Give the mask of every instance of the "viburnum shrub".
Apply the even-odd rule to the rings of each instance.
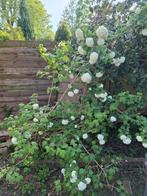
[[[143,115],[144,101],[142,94],[138,93],[134,95],[128,92],[124,92],[114,95],[107,92],[103,83],[105,76],[106,67],[112,67],[116,71],[120,66],[124,66],[125,58],[122,54],[115,54],[114,51],[109,49],[107,45],[107,39],[111,36],[108,29],[103,26],[99,26],[96,31],[90,32],[89,30],[85,32],[78,28],[75,33],[76,39],[73,43],[61,43],[56,47],[52,53],[48,53],[46,49],[42,46],[38,47],[43,58],[48,63],[44,71],[37,74],[52,79],[52,85],[48,90],[50,99],[53,92],[60,90],[58,84],[64,81],[69,81],[67,88],[55,105],[51,105],[50,100],[47,106],[40,107],[36,95],[32,96],[30,103],[26,104],[19,104],[20,108],[17,116],[12,116],[6,119],[1,123],[1,127],[8,129],[14,146],[14,151],[11,155],[10,164],[4,168],[0,174],[3,177],[11,184],[19,184],[23,192],[28,191],[33,191],[33,184],[34,180],[38,181],[42,194],[46,194],[46,182],[49,176],[54,176],[56,192],[63,194],[66,193],[72,195],[95,195],[102,190],[110,190],[120,195],[127,195],[119,176],[119,164],[120,160],[130,156],[137,143],[137,144],[144,154],[147,147],[147,118]],[[64,98],[66,96],[70,97],[66,102]],[[58,171],[54,172],[55,167],[59,168]],[[132,155],[138,155],[136,151]],[[116,149],[120,146],[122,150]],[[72,101],[75,96],[76,101]]]

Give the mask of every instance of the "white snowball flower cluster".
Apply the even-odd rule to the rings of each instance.
[[[137,135],[136,138],[137,141],[139,142],[143,142],[143,138],[141,136]]]
[[[81,77],[82,82],[89,84],[91,82],[92,78],[92,76],[88,73],[84,73]]]
[[[112,116],[111,115],[110,120],[112,123],[117,121],[117,118],[115,116]]]
[[[91,178],[87,177],[86,179],[85,177],[86,184],[90,184],[91,182]]]
[[[76,119],[74,118],[76,117],[72,116],[69,118],[73,121]]]
[[[105,93],[95,94],[95,97],[99,99],[101,99],[102,102],[105,102],[107,99],[108,93],[106,91]]]
[[[37,123],[39,121],[36,117],[35,119],[34,117],[33,122]]]
[[[84,49],[83,50],[82,46],[79,46],[78,49],[79,54],[81,55],[85,55],[86,53]]]
[[[96,77],[99,78],[100,78],[104,75],[103,74],[102,72],[98,72],[97,74],[96,72]]]
[[[52,128],[53,127],[53,123],[51,121],[48,126],[48,128]]]
[[[39,109],[39,104],[33,104],[33,109],[35,110]]]
[[[71,174],[70,182],[73,183],[75,183],[77,180],[77,172],[76,171],[72,171]]]
[[[94,45],[94,41],[92,37],[88,37],[87,39],[86,37],[86,45],[89,47],[93,47]]]
[[[62,167],[61,172],[63,175],[64,177],[65,175],[65,168],[63,168]]]
[[[147,28],[143,29],[141,33],[143,36],[147,36]]]
[[[107,28],[103,26],[98,26],[100,27],[96,30],[96,34],[98,38],[97,44],[100,45],[104,45],[105,41],[106,40],[108,36],[108,32]]]
[[[17,145],[18,143],[18,141],[16,137],[12,137],[11,141],[13,143],[11,144]]]
[[[97,137],[98,141],[99,139],[99,144],[102,145],[104,145],[106,143],[104,139],[104,135],[102,134],[98,134]]]
[[[142,143],[142,146],[145,148],[147,148],[147,143]]]
[[[113,51],[109,54],[110,58],[114,58],[115,56],[115,51],[114,53]]]
[[[87,188],[87,184],[81,181],[78,183],[78,189],[79,191],[83,191]]]
[[[83,31],[79,28],[78,28],[75,33],[76,37],[78,41],[83,41],[84,40],[84,36]]]
[[[89,63],[93,65],[94,63],[95,65],[97,61],[99,56],[98,53],[94,52],[93,51],[90,55]]]
[[[63,119],[62,121],[62,125],[66,125],[70,122],[66,119]]]
[[[81,115],[80,119],[81,121],[85,119],[85,116],[83,115]]]
[[[128,145],[132,142],[130,138],[125,135],[121,135],[120,138],[123,142],[124,144]]]
[[[122,57],[113,59],[113,64],[117,67],[118,67],[123,63],[125,62],[125,57],[123,55]]]
[[[85,141],[88,137],[88,134],[86,133],[85,134],[84,133],[82,137]]]

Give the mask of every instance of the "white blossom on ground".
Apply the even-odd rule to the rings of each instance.
[[[142,143],[142,146],[145,148],[147,148],[147,143]]]
[[[74,92],[70,91],[68,93],[69,98],[70,97],[74,97]]]
[[[73,183],[75,183],[77,180],[77,172],[76,171],[72,171],[71,174],[70,182]]]
[[[79,191],[83,191],[87,188],[87,184],[81,181],[81,183],[80,181],[78,185],[78,189]]]
[[[97,61],[99,56],[97,52],[92,52],[90,55],[89,63],[93,65],[94,63],[95,65]]]
[[[88,137],[88,134],[86,133],[84,134],[83,134],[82,138],[85,139],[89,138]]]
[[[97,74],[96,72],[96,77],[99,78],[100,78],[104,75],[103,74],[102,72],[98,72]]]
[[[136,135],[136,139],[138,142],[142,142],[143,140],[143,138],[142,137],[138,135],[137,137]]]
[[[74,89],[73,93],[74,91],[74,94],[78,94],[79,93],[79,89]]]
[[[85,55],[86,53],[82,47],[80,46],[79,45],[78,50],[79,54],[81,55]]]
[[[40,131],[38,133],[40,136],[44,134],[42,133],[44,132]]]
[[[125,62],[125,57],[123,56],[121,57],[120,58],[120,62],[123,63]]]
[[[76,125],[73,127],[78,128],[78,126]]]
[[[66,119],[63,119],[62,121],[62,125],[66,125],[70,122]]]
[[[87,177],[86,179],[85,177],[86,184],[90,184],[91,182],[91,178]]]
[[[108,29],[107,28],[103,26],[99,26],[99,27],[96,31],[96,33],[97,37],[102,39],[106,40],[108,36]]]
[[[116,122],[117,120],[117,118],[115,116],[111,116],[110,119],[111,122]]]
[[[83,41],[84,40],[84,36],[83,31],[79,28],[78,28],[75,33],[76,37],[78,41]]]
[[[101,46],[105,44],[105,40],[101,38],[100,37],[97,41],[97,43],[100,47]]]
[[[74,121],[76,119],[74,118],[76,117],[72,116],[69,118]]]
[[[121,135],[120,138],[122,140],[124,140],[128,137],[125,135]]]
[[[35,119],[34,117],[33,122],[37,123],[39,121],[36,117]]]
[[[18,141],[16,137],[12,137],[11,141],[13,143],[11,144],[17,145],[18,143]]]
[[[39,109],[39,104],[33,104],[33,109],[35,110]]]
[[[143,36],[147,36],[147,28],[146,28],[141,31],[143,32],[141,32]]]
[[[92,78],[92,76],[88,73],[84,73],[81,77],[82,82],[89,84],[91,82]]]
[[[87,38],[86,39],[86,45],[89,47],[93,47],[94,46],[94,42],[93,38],[89,37]]]

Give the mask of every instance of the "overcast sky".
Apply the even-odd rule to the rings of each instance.
[[[52,17],[51,20],[53,26],[53,30],[56,31],[58,24],[62,14],[65,7],[68,3],[69,0],[42,0],[43,4],[44,4],[46,9],[49,14],[51,14]]]

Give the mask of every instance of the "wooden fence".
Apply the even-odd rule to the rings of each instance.
[[[0,120],[4,117],[6,112],[8,112],[12,107],[13,113],[17,111],[19,103],[25,103],[29,101],[29,97],[34,93],[38,93],[39,97],[40,105],[47,104],[48,96],[46,92],[47,87],[50,85],[51,81],[44,79],[40,79],[35,75],[38,71],[44,68],[45,62],[41,58],[38,52],[37,47],[39,44],[39,42],[31,41],[32,42],[16,41],[5,41],[0,43]],[[49,42],[44,45],[49,49],[47,50],[52,50],[54,46],[53,42]],[[52,97],[52,101],[56,100],[54,95],[54,97]]]

